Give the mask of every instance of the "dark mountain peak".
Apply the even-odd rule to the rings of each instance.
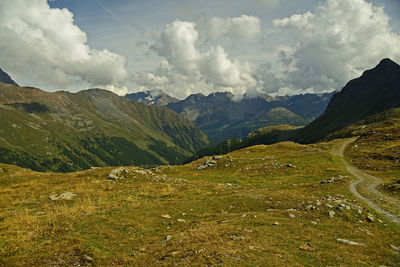
[[[18,86],[18,84],[14,81],[12,79],[9,75],[0,68],[0,82],[7,83],[5,84],[10,84]]]
[[[347,83],[344,88],[333,96],[324,114],[307,126],[301,133],[302,137],[298,140],[307,142],[319,140],[328,134],[338,130],[344,127],[373,115],[381,113],[389,109],[400,107],[400,66],[396,63],[389,59],[384,59],[373,69],[365,71],[361,77],[354,79]]]
[[[382,59],[378,65],[377,64],[376,68],[388,68],[386,67],[400,68],[400,65],[399,65],[395,62],[388,58],[384,58],[386,59]]]

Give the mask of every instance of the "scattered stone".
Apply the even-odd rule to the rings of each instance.
[[[165,241],[169,241],[173,238],[172,237],[171,235],[167,235]]]
[[[109,180],[118,180],[126,178],[126,174],[127,175],[129,170],[123,167],[121,167],[116,169],[115,169],[110,172],[107,178]]]
[[[198,165],[195,170],[198,171],[203,170],[207,168],[207,166],[203,165]]]
[[[246,238],[245,236],[232,235],[231,234],[230,239],[236,241],[247,239]]]
[[[393,245],[390,245],[391,249],[396,251],[400,252],[400,247],[397,247]]]
[[[379,223],[383,223],[383,221],[379,219],[377,220]]]
[[[247,216],[247,214],[243,214],[241,217],[243,218]]]
[[[329,211],[328,214],[330,218],[334,218],[334,217],[336,213],[333,211]]]
[[[50,200],[54,201],[61,200],[71,200],[79,195],[76,194],[71,192],[67,192],[59,195],[51,195],[50,198],[49,196]]]
[[[321,206],[323,204],[318,200],[317,199],[316,204],[317,206]]]
[[[299,249],[305,251],[315,251],[315,248],[309,243],[301,245],[300,245]]]
[[[315,221],[311,221],[312,226],[313,225],[317,225],[317,222]]]
[[[351,241],[350,240],[342,239],[338,238],[337,240],[338,242],[350,245],[359,246],[366,246],[365,244],[357,242]]]
[[[36,215],[41,216],[41,215],[45,215],[45,212],[40,211],[36,213]]]
[[[275,225],[275,226],[279,225],[279,222],[274,222],[273,225]]]
[[[207,168],[212,167],[217,165],[217,162],[214,160],[206,160],[206,162],[202,165],[198,165],[195,170],[198,171],[203,170]]]
[[[161,215],[162,218],[167,219],[171,219],[171,216],[167,214],[163,215]]]
[[[358,209],[358,213],[361,214],[362,214],[362,210],[360,209]]]
[[[328,184],[337,182],[342,180],[347,177],[340,175],[337,177],[332,177],[328,179],[321,181],[320,184]]]
[[[306,209],[311,210],[315,210],[316,208],[316,207],[312,205],[308,205],[306,208]]]
[[[183,213],[180,215],[185,216],[187,215],[187,213]]]
[[[289,216],[288,214],[289,218],[293,218],[297,217],[293,214],[289,214]]]
[[[369,212],[366,218],[366,221],[369,222],[374,222],[375,219],[374,216],[370,213]]]
[[[183,223],[187,222],[183,219],[177,219],[177,222]]]

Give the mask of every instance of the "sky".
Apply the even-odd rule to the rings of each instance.
[[[249,96],[255,96],[261,93],[276,95],[311,93],[322,93],[341,89],[348,81],[361,75],[364,70],[374,67],[381,59],[389,57],[400,64],[400,0],[394,0],[179,0],[0,0],[0,67],[12,76],[20,85],[35,86],[47,91],[68,90],[73,92],[95,87],[108,89],[120,95],[143,90],[160,89],[171,95],[181,99],[193,93],[208,94],[217,91],[230,91],[239,97],[245,93]]]

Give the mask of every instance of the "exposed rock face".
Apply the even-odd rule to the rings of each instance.
[[[169,95],[165,93],[160,90],[147,90],[149,91],[144,91],[125,95],[125,99],[126,98],[149,105],[164,106],[165,106],[171,103],[175,103],[180,101],[180,100]]]

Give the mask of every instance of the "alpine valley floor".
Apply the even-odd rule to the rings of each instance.
[[[368,182],[356,183],[360,179],[348,173],[355,147],[351,139],[338,139],[329,142],[311,145],[301,145],[289,142],[249,147],[223,156],[204,158],[183,166],[162,166],[148,170],[132,167],[120,168],[113,180],[107,179],[114,168],[95,168],[91,170],[66,174],[40,173],[10,165],[0,165],[0,266],[94,266],[131,265],[135,266],[200,265],[235,266],[400,266],[400,226],[391,218],[379,212],[384,210],[395,216],[400,216],[398,206],[383,198],[375,195]],[[67,192],[74,193],[65,195],[69,200],[58,199],[53,196]],[[364,199],[360,199],[349,190],[352,185]],[[395,175],[381,177],[389,184]],[[397,194],[391,192],[390,197],[396,201],[400,199]],[[365,203],[365,199],[376,205],[377,209]],[[380,188],[380,194],[388,194]],[[344,157],[340,152],[344,148]]]

